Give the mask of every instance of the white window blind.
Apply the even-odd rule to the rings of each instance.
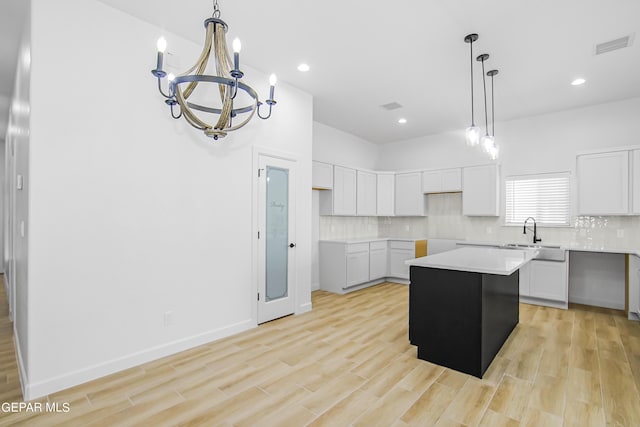
[[[505,219],[506,225],[522,225],[527,217],[534,217],[538,225],[568,226],[570,219],[570,172],[561,173],[515,176],[507,177],[505,181],[506,202],[505,211]]]

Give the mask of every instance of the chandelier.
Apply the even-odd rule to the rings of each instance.
[[[274,95],[276,76],[272,74],[269,79],[270,87],[269,98],[261,103],[255,90],[241,81],[244,75],[240,68],[239,54],[241,49],[241,42],[236,38],[233,42],[233,61],[228,53],[225,35],[228,29],[227,24],[220,19],[220,11],[217,0],[214,0],[212,17],[204,21],[206,32],[203,50],[196,63],[186,71],[178,76],[168,73],[163,69],[164,53],[168,42],[162,37],[158,40],[157,65],[151,72],[157,79],[159,91],[165,99],[165,103],[170,107],[171,116],[175,119],[184,118],[190,125],[216,140],[246,125],[256,113],[262,119],[268,119],[275,104]],[[215,70],[216,75],[206,74],[208,65]],[[263,115],[261,108],[265,103],[269,110]],[[239,98],[243,98],[244,104],[236,105]],[[163,90],[163,82],[166,78],[167,90]]]

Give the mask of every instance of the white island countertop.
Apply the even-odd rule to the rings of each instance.
[[[516,271],[522,266],[532,260],[537,254],[537,250],[533,249],[508,249],[488,247],[464,247],[458,249],[424,257],[414,259],[406,261],[405,264],[414,266],[492,274],[503,275],[509,275]]]

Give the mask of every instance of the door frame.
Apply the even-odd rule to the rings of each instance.
[[[259,224],[259,191],[258,170],[260,166],[260,157],[265,156],[293,162],[296,173],[299,168],[300,162],[299,156],[289,152],[282,151],[260,146],[253,146],[251,179],[252,185],[252,200],[251,255],[251,291],[249,296],[250,300],[251,320],[253,325],[258,326],[258,302],[257,298],[259,285],[259,255],[260,246],[258,238]],[[294,314],[298,313],[298,270],[297,265],[298,261],[296,256],[296,265],[294,265],[294,285],[289,288],[290,295],[294,302]],[[297,186],[295,182],[290,182],[290,189],[295,192],[296,205],[299,203],[298,198]],[[293,206],[294,223],[297,231],[299,224],[297,215],[298,209]]]

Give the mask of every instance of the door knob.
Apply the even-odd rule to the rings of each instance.
[[[296,245],[294,243],[290,243],[289,246],[291,248],[295,247]]]

